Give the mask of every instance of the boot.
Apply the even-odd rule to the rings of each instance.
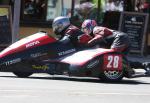
[[[150,63],[149,62],[145,62],[144,64],[143,62],[144,69],[146,72],[145,73],[146,75],[150,75]]]

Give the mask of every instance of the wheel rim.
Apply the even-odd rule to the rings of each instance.
[[[121,77],[123,72],[115,71],[104,71],[105,76],[110,79],[114,80],[120,78]]]

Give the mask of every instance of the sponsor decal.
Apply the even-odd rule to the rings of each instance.
[[[18,58],[5,62],[6,66],[20,62],[21,62],[21,58]]]
[[[40,43],[39,41],[34,41],[36,42],[32,42],[26,45],[26,48],[28,48],[36,45]]]
[[[75,49],[69,49],[71,50],[63,51],[58,53],[59,56],[65,55],[76,51]]]
[[[29,55],[33,58],[39,57],[42,56],[47,55],[47,53],[37,53]]]
[[[112,71],[117,70],[121,71],[122,69],[122,56],[121,55],[113,54],[106,54],[108,55],[104,55],[104,59],[103,57],[104,61],[103,69],[108,71],[111,70]]]
[[[92,62],[87,65],[87,68],[92,68],[96,66],[97,64],[98,66],[99,60],[96,60]]]
[[[32,68],[38,70],[44,70],[45,71],[49,69],[50,68],[46,65],[32,65]]]

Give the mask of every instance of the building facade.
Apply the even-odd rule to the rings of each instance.
[[[79,27],[80,27],[83,20],[88,19],[95,19],[98,23],[100,25],[108,27],[114,29],[118,30],[120,16],[121,12],[125,11],[134,12],[139,12],[148,13],[149,15],[150,10],[146,3],[149,3],[149,0],[21,0],[20,8],[20,23],[18,39],[19,39],[37,32],[40,31],[44,31],[48,32],[49,35],[54,36],[55,36],[51,28],[53,19],[58,16],[67,16],[71,18],[73,24]],[[0,0],[0,5],[9,5],[11,9],[12,17],[13,19],[14,15],[14,6],[15,0]],[[149,48],[150,46],[150,31],[148,31],[146,43]],[[83,4],[87,2],[91,2],[91,4],[86,6]]]

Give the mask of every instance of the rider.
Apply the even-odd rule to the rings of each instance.
[[[88,19],[86,20],[82,23],[82,27],[81,30],[86,34],[93,36],[93,38],[89,41],[88,41],[87,45],[92,46],[99,44],[100,45],[105,46],[105,48],[113,49],[114,51],[121,52],[125,54],[127,54],[129,50],[130,42],[127,34],[122,32],[117,31],[104,27],[98,26],[97,27],[96,22],[97,21]]]
[[[72,44],[76,47],[81,47],[91,39],[92,37],[83,33],[80,29],[70,23],[70,21],[68,17],[61,16],[56,18],[55,18],[52,25],[53,31],[55,34],[60,36],[60,39],[59,40],[63,42],[68,42],[68,41],[72,42]]]

